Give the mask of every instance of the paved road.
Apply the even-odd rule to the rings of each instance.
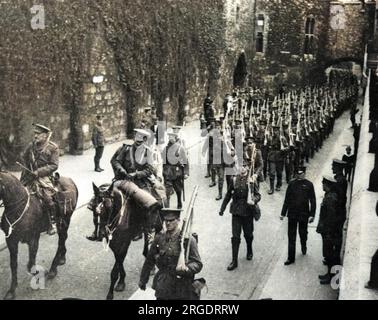
[[[200,146],[194,138],[193,132],[200,133],[192,126],[187,130],[186,141],[195,145],[188,151],[192,162],[190,176],[187,181],[186,190],[187,203],[195,184],[200,187],[195,207],[195,215],[193,229],[199,236],[199,247],[204,266],[200,275],[207,279],[208,291],[204,290],[203,299],[259,299],[263,298],[286,299],[337,299],[337,293],[328,286],[319,286],[316,275],[325,271],[321,263],[321,242],[313,227],[309,231],[309,251],[307,256],[298,255],[296,264],[288,267],[283,266],[287,252],[287,222],[278,220],[286,187],[282,191],[271,196],[267,194],[267,184],[263,183],[261,187],[263,198],[261,203],[262,219],[255,224],[254,257],[252,261],[245,260],[246,248],[243,240],[240,248],[239,267],[231,273],[225,269],[231,260],[231,215],[226,211],[223,217],[218,216],[220,202],[214,201],[218,190],[208,187],[209,179],[205,179],[205,165],[199,163]],[[57,278],[52,281],[46,281],[46,289],[36,290],[31,289],[31,276],[26,272],[27,256],[27,245],[20,245],[19,256],[19,284],[17,292],[17,299],[61,299],[67,297],[87,299],[105,299],[108,290],[110,274],[114,259],[111,251],[106,251],[102,243],[87,241],[85,236],[92,233],[92,214],[83,206],[74,213],[67,242],[67,262],[65,266],[60,267]],[[351,144],[352,132],[349,128],[348,116],[346,112],[336,123],[334,134],[329,139],[321,150],[311,162],[308,169],[308,175],[315,185],[319,205],[321,200],[321,174],[330,172],[330,165],[332,157],[341,157],[344,150],[343,144]],[[137,290],[138,277],[143,263],[142,248],[142,240],[132,243],[125,261],[125,267],[127,274],[127,286],[124,292],[115,294],[114,299],[129,299]],[[57,238],[44,235],[41,239],[37,260],[39,265],[48,268],[52,260],[56,246]],[[10,284],[9,253],[5,250],[0,253],[0,296],[4,296]],[[86,195],[91,195],[91,178],[83,182],[81,176],[80,185]],[[76,171],[75,160],[80,167],[80,162],[71,156],[71,168]],[[104,159],[109,159],[115,147],[109,147]],[[152,295],[144,294],[136,297],[147,299]],[[110,166],[105,165],[109,175]],[[65,171],[70,172],[66,166]]]

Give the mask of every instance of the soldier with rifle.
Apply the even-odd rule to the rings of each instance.
[[[145,261],[140,275],[139,288],[145,290],[152,270],[156,264],[158,271],[153,280],[152,287],[155,291],[156,300],[199,300],[199,292],[195,290],[196,282],[201,281],[204,285],[204,279],[198,280],[194,280],[195,275],[201,271],[203,266],[198,250],[197,240],[191,233],[191,227],[193,216],[193,208],[195,197],[193,195],[181,228],[179,227],[180,221],[181,210],[168,208],[161,209],[161,214],[163,218],[165,226],[165,230],[156,235],[154,239]],[[195,190],[199,190],[197,186]]]

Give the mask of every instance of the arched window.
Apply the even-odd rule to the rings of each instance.
[[[315,18],[311,16],[309,17],[307,17],[305,25],[305,33],[304,50],[304,54],[314,54],[314,50],[315,34]]]

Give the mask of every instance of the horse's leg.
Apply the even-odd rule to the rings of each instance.
[[[114,251],[114,254],[116,259],[115,263],[111,272],[111,283],[106,299],[109,300],[113,300],[114,294],[114,290],[115,284],[118,278],[119,274],[119,265],[117,260],[117,255]]]
[[[11,286],[4,298],[6,300],[13,300],[15,297],[15,292],[17,285],[17,281],[18,253],[18,240],[11,240],[7,239],[7,244],[10,254],[10,262],[12,279],[11,282]]]
[[[63,222],[62,222],[58,232],[59,239],[58,242],[58,248],[56,254],[54,258],[48,274],[48,279],[52,279],[56,277],[57,273],[57,269],[58,265],[62,265],[65,264],[66,258],[65,259],[66,250],[65,243],[67,239],[68,235],[68,229],[70,221],[69,219],[63,219]]]
[[[30,240],[28,244],[29,248],[29,261],[27,265],[27,269],[29,273],[30,273],[33,267],[35,266],[36,258],[37,253],[39,245],[40,234],[38,233]]]
[[[119,273],[119,280],[115,288],[115,291],[120,292],[124,291],[125,289],[125,282],[126,272],[123,264],[128,251],[129,246],[131,242],[131,240],[130,238],[124,245],[124,250],[121,251],[123,251],[122,254],[119,255],[118,263]]]
[[[144,242],[143,253],[142,253],[144,257],[147,257],[148,252],[149,248],[148,249],[149,243],[148,232],[144,232]]]

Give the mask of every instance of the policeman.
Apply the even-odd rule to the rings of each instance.
[[[47,209],[50,223],[48,234],[52,235],[57,232],[56,219],[56,206],[54,198],[56,191],[52,181],[54,172],[58,169],[59,161],[59,147],[49,139],[52,133],[50,129],[40,124],[33,124],[34,128],[34,141],[29,144],[24,153],[23,158],[23,162],[25,166],[29,171],[23,169],[21,176],[21,182],[27,187],[38,195],[42,200],[44,205]]]
[[[164,149],[162,153],[163,167],[163,172],[164,182],[167,194],[168,206],[170,197],[175,190],[177,197],[177,208],[180,209],[182,208],[182,193],[184,186],[184,179],[187,179],[189,175],[189,166],[187,157],[187,153],[184,147],[178,138],[178,134],[173,132],[168,134],[169,139],[168,144]]]
[[[131,145],[125,144],[115,152],[111,160],[111,164],[115,175],[115,180],[132,180],[138,187],[150,192],[151,192],[151,181],[156,175],[156,171],[152,164],[153,164],[153,154],[150,148],[146,146],[147,139],[151,136],[148,131],[141,129],[134,129],[135,134],[134,143]]]
[[[320,284],[330,284],[332,277],[332,267],[339,263],[340,258],[338,255],[337,249],[339,226],[339,217],[337,212],[338,204],[337,182],[333,177],[325,176],[322,182],[325,193],[321,207],[318,225],[316,231],[322,236],[323,244],[323,254],[328,270],[325,275],[319,275]]]
[[[149,279],[150,273],[155,265],[159,269],[155,276],[152,284],[157,300],[193,300],[193,282],[195,274],[199,273],[203,267],[198,250],[196,239],[191,235],[189,242],[185,249],[186,252],[189,245],[189,252],[188,259],[184,268],[177,271],[177,267],[181,249],[180,242],[180,230],[179,226],[181,210],[170,209],[169,208],[160,210],[165,223],[166,231],[157,234],[152,244],[145,261],[140,275],[139,288],[144,291]]]
[[[252,260],[253,254],[252,246],[254,225],[253,222],[253,215],[248,204],[247,207],[249,188],[248,166],[242,166],[238,175],[233,178],[232,185],[228,190],[221,206],[219,215],[223,216],[225,210],[230,200],[233,199],[230,208],[230,212],[232,215],[232,236],[231,240],[232,248],[232,261],[227,268],[227,270],[232,271],[238,267],[238,256],[241,239],[240,239],[242,228],[245,237],[247,249],[247,260]]]
[[[297,172],[296,177],[289,183],[281,213],[281,221],[287,214],[288,218],[288,260],[283,264],[289,265],[295,262],[296,240],[297,230],[298,228],[300,237],[302,254],[306,256],[307,250],[307,245],[308,223],[312,223],[314,220],[316,209],[316,200],[313,183],[306,179],[305,178],[306,167],[300,167]]]

